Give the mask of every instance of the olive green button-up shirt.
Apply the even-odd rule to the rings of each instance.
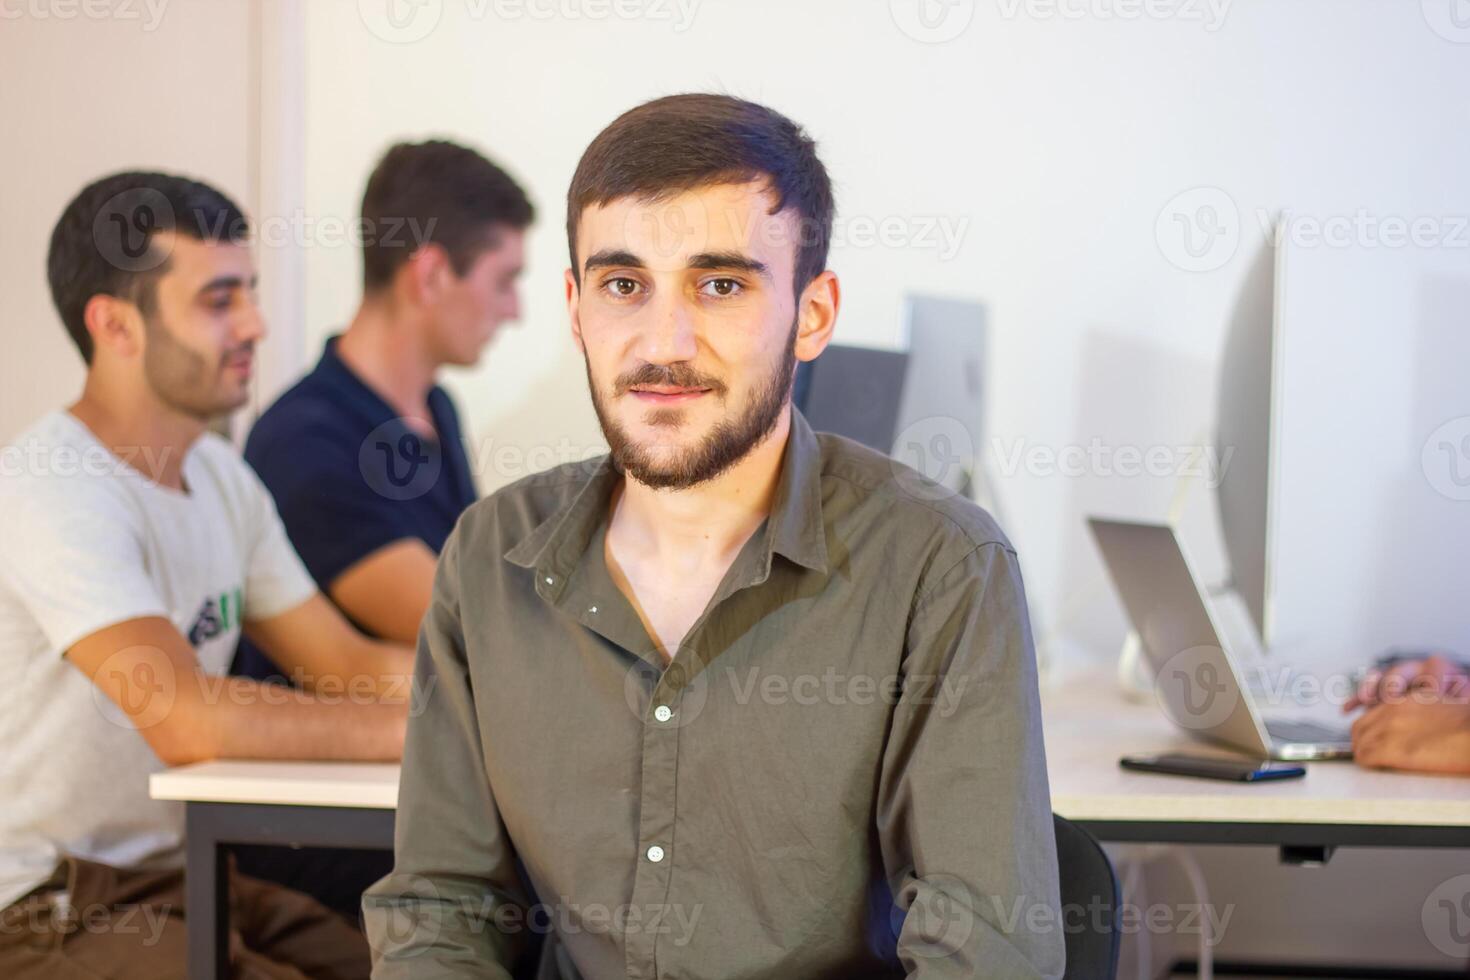
[[[468,509],[441,554],[431,607],[421,631],[396,825],[396,868],[364,897],[376,978],[507,977],[530,969],[546,980],[918,977],[1055,978],[1063,969],[1056,862],[1030,629],[1016,554],[985,512],[892,460],[839,437],[815,434],[795,409],[771,513],[746,544],[668,665],[605,567],[604,544],[610,495],[621,475],[607,457],[558,467],[512,484]]]

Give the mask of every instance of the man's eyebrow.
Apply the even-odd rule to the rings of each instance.
[[[717,270],[736,270],[755,274],[764,279],[770,280],[769,268],[766,264],[739,252],[726,251],[699,253],[690,257],[687,266],[692,269]]]
[[[210,280],[201,286],[197,293],[201,294],[223,289],[236,289],[247,285],[246,280],[242,277],[235,275],[223,275]],[[258,283],[258,276],[252,275],[248,283],[249,288],[254,289]]]
[[[587,258],[584,263],[584,272],[588,272],[596,268],[620,267],[639,268],[645,268],[645,263],[637,256],[627,250],[605,249],[594,253]]]

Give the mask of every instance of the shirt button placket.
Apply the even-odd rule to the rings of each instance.
[[[669,897],[676,852],[674,836],[675,792],[679,730],[675,723],[680,695],[669,682],[669,672],[665,672],[649,702],[643,730],[639,838],[632,902],[639,913],[629,916],[625,942],[625,964],[630,980],[654,980],[659,974],[656,959],[660,920]]]

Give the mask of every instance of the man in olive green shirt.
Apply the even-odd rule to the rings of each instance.
[[[1032,645],[1016,553],[986,513],[876,452],[812,429],[790,403],[795,361],[814,359],[830,340],[840,301],[837,277],[825,267],[833,210],[830,182],[810,140],[786,117],[728,96],[684,95],[655,100],[616,119],[586,150],[569,190],[568,311],[610,454],[525,478],[468,509],[444,548],[422,632],[397,818],[395,871],[369,890],[363,905],[378,978],[511,977],[534,967],[537,978],[576,978],[1059,977],[1063,968],[1063,935]]]

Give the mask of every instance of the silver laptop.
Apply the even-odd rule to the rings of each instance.
[[[1351,757],[1349,730],[1302,719],[1264,718],[1237,666],[1172,527],[1163,525],[1090,518],[1089,524],[1118,593],[1138,635],[1155,676],[1155,692],[1162,708],[1175,724],[1196,737],[1229,745],[1262,758],[1301,760]]]

